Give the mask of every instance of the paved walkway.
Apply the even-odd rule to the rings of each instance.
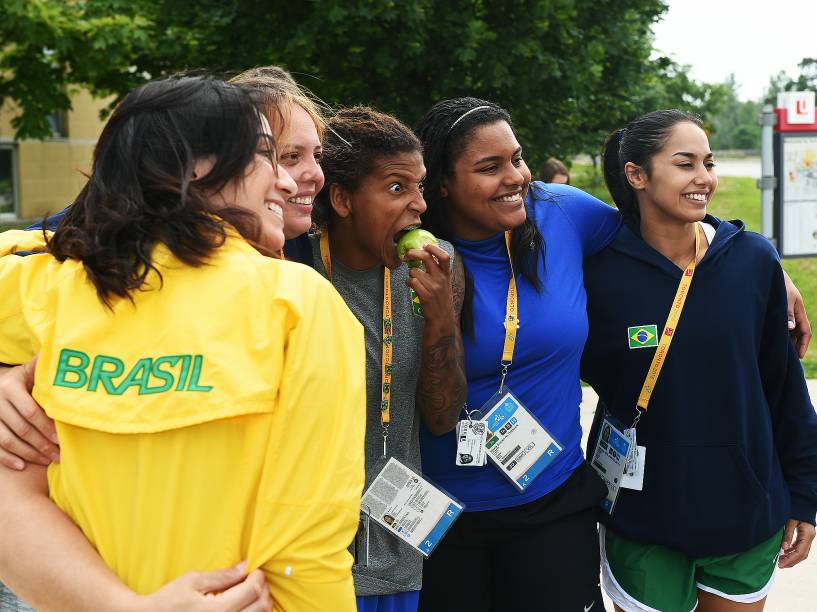
[[[765,609],[766,612],[817,612],[817,540],[812,547],[810,557],[793,568],[782,570],[778,570],[774,587],[769,595]],[[581,421],[584,432],[583,447],[585,446],[590,425],[592,421],[598,397],[590,387],[583,387],[583,398],[581,406]],[[817,407],[817,380],[809,380],[808,385],[813,404]],[[613,607],[611,602],[605,598],[607,609],[612,612]]]
[[[728,176],[760,178],[761,174],[761,164],[759,156],[739,159],[728,159],[716,158],[716,171],[718,176]]]

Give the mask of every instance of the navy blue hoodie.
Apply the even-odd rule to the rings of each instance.
[[[774,535],[790,517],[814,524],[817,510],[817,416],[810,401],[802,369],[787,330],[786,295],[782,269],[773,247],[763,236],[745,231],[742,222],[726,222],[707,215],[706,221],[718,229],[695,273],[688,297],[646,415],[642,417],[637,430],[638,443],[647,449],[643,492],[622,489],[613,516],[605,518],[610,527],[631,540],[667,545],[694,557],[742,552]],[[634,417],[636,402],[655,348],[629,349],[628,327],[655,324],[660,335],[683,271],[643,241],[635,227],[623,226],[614,241],[603,251],[584,262],[590,332],[582,359],[582,378],[592,385],[613,415],[628,427]]]

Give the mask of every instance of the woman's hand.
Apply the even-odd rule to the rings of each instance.
[[[37,358],[23,365],[10,368],[0,373],[0,462],[7,467],[18,470],[24,469],[26,462],[47,466],[53,461],[59,461],[59,450],[55,426],[31,395]]]
[[[452,271],[450,258],[444,250],[435,245],[427,245],[422,249],[409,250],[404,258],[422,261],[425,269],[412,269],[407,284],[414,289],[420,300],[425,320],[422,339],[420,371],[417,384],[415,402],[429,431],[434,435],[443,435],[454,429],[459,414],[466,398],[466,382],[463,363],[464,353],[459,326],[465,284],[463,267],[460,258],[455,259],[456,264]]]
[[[794,519],[789,519],[786,523],[782,546],[782,550],[778,562],[779,568],[787,568],[792,567],[807,558],[813,541],[815,538],[815,525]]]
[[[272,599],[262,571],[257,569],[246,576],[244,574],[245,562],[234,567],[212,572],[193,572],[185,574],[154,593],[138,597],[135,604],[126,608],[128,612],[146,611],[159,612],[173,612],[180,610],[195,612],[268,612],[272,610]]]
[[[450,259],[448,253],[438,246],[429,244],[422,249],[411,249],[405,255],[404,260],[417,260],[422,262],[424,269],[416,268],[410,269],[407,283],[418,295],[427,325],[437,326],[448,334],[452,333],[455,323],[450,263]]]
[[[787,309],[788,327],[796,349],[801,359],[805,357],[812,336],[812,332],[801,294],[788,275],[784,270],[784,277],[787,294]]]

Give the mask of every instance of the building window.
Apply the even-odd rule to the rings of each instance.
[[[14,148],[7,146],[0,146],[0,215],[9,216],[16,216],[16,183],[15,161]]]
[[[67,113],[64,111],[58,111],[48,115],[47,119],[50,125],[53,138],[68,138],[67,121]]]

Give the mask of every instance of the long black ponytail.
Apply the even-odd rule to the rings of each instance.
[[[703,129],[703,124],[698,116],[681,110],[670,109],[651,112],[629,123],[626,128],[617,130],[608,136],[603,146],[602,161],[604,179],[609,192],[626,223],[637,224],[641,221],[636,194],[624,173],[625,164],[630,162],[643,168],[649,177],[651,170],[651,159],[663,147],[675,125],[685,122],[690,122]]]

